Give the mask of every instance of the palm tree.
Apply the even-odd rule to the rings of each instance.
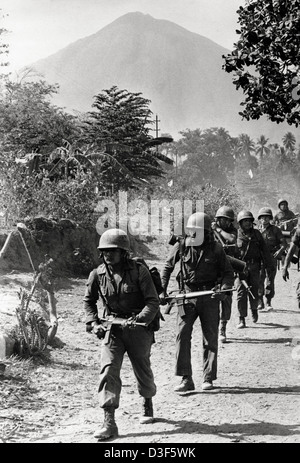
[[[293,153],[295,149],[296,139],[292,132],[288,132],[283,136],[282,143],[283,141],[283,145],[287,152],[292,153]]]
[[[266,146],[269,140],[268,138],[267,138],[263,135],[261,135],[260,138],[259,137],[257,141],[256,154],[258,155],[258,159],[260,163],[261,162],[264,156],[270,153],[270,148]]]

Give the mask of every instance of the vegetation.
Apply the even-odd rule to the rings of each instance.
[[[300,39],[300,23],[299,10],[300,4],[299,0],[249,0],[246,5],[238,9],[240,29],[236,31],[240,36],[231,53],[222,57],[225,59],[224,70],[235,75],[233,82],[237,89],[241,88],[245,95],[245,101],[241,104],[245,108],[240,113],[246,120],[257,119],[266,114],[270,120],[278,123],[285,121],[289,124],[297,127],[300,121],[299,101],[300,63],[299,53]]]

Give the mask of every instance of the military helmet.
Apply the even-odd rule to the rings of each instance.
[[[127,235],[124,230],[113,228],[115,229],[110,229],[104,232],[100,237],[98,249],[102,250],[106,249],[117,248],[129,251],[130,247],[130,244],[129,239]]]
[[[219,208],[216,213],[215,218],[219,218],[224,217],[229,219],[233,221],[234,219],[234,213],[233,209],[227,206],[223,206]]]
[[[260,209],[258,213],[258,218],[259,220],[261,216],[271,216],[269,217],[273,218],[273,214],[271,209],[267,207],[264,207]]]
[[[287,205],[288,207],[288,201],[286,199],[280,198],[282,199],[279,199],[277,206],[278,204],[278,208],[280,208],[280,205],[285,202]]]
[[[237,216],[237,220],[238,224],[241,220],[247,219],[251,219],[253,222],[254,220],[253,214],[249,211],[247,210],[243,210],[239,212]]]
[[[186,229],[202,229],[210,231],[211,229],[211,220],[209,216],[206,213],[202,212],[198,212],[194,213],[189,217],[187,222]]]

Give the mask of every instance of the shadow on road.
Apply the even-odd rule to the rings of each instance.
[[[249,423],[226,423],[219,425],[211,425],[199,422],[182,420],[176,421],[160,418],[158,418],[154,421],[172,425],[176,428],[172,430],[164,430],[164,436],[170,436],[174,434],[204,434],[217,436],[236,441],[243,441],[246,437],[253,436],[293,436],[300,435],[300,428],[299,423],[285,425],[281,424],[260,421]],[[141,433],[131,433],[124,436],[125,438],[141,436]],[[147,435],[153,439],[155,431],[153,432],[142,433],[143,437]]]

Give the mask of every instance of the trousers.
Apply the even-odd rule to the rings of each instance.
[[[245,318],[248,314],[248,301],[249,299],[250,310],[257,310],[259,300],[258,289],[259,291],[260,273],[260,263],[255,262],[248,265],[248,275],[244,278],[250,288],[254,298],[248,293],[245,287],[241,282],[240,277],[236,277],[235,286],[237,290],[237,307],[239,314],[239,316]]]
[[[177,315],[176,357],[175,374],[179,376],[192,375],[191,354],[191,342],[194,323],[199,318],[201,323],[203,352],[203,381],[211,382],[218,378],[217,377],[218,334],[220,303],[209,296],[205,296],[197,299],[195,303],[191,303],[185,304],[185,315],[181,316]]]
[[[156,387],[150,361],[151,347],[154,341],[154,332],[140,326],[128,327],[113,326],[108,345],[102,341],[101,348],[101,364],[99,388],[98,388],[100,407],[102,408],[109,407],[118,408],[119,406],[122,383],[120,376],[121,369],[125,353],[127,353],[133,368],[133,371],[136,379],[138,392],[142,397],[149,398],[153,397],[156,393]]]
[[[268,272],[268,275],[264,267],[260,270],[260,275],[259,284],[258,295],[262,298],[264,294],[265,296],[268,300],[271,300],[275,295],[275,279],[277,271],[277,260],[273,258],[274,268],[273,272]]]

